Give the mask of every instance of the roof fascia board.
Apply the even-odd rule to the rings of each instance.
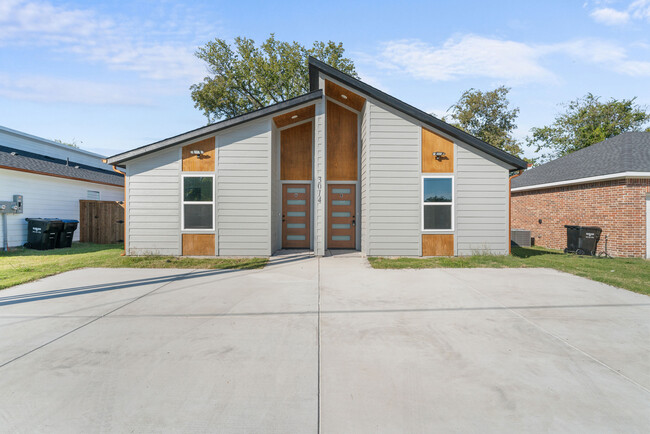
[[[544,189],[562,186],[589,183],[612,180],[630,178],[642,178],[640,179],[650,178],[650,172],[618,172],[620,173],[609,174],[563,181],[548,183],[512,188],[511,192],[526,191]]]
[[[147,154],[208,136],[217,132],[255,120],[282,112],[308,103],[321,98],[322,91],[318,89],[307,94],[285,101],[248,113],[203,127],[157,142],[119,154],[117,154],[106,159],[107,164],[116,165],[120,165],[129,160],[143,156]]]
[[[310,83],[310,90],[315,90],[318,86],[318,76],[319,72],[345,84],[349,87],[389,106],[418,120],[423,123],[446,133],[454,138],[459,140],[520,169],[526,169],[527,162],[499,149],[492,146],[469,134],[446,123],[425,112],[375,88],[328,65],[310,56],[309,61]]]

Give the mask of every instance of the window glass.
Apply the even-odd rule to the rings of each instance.
[[[212,204],[184,204],[184,219],[185,229],[212,229],[213,225],[213,221]]]
[[[434,229],[438,230],[451,229],[451,215],[452,205],[430,205],[428,206],[424,205],[424,230],[430,230]]]
[[[449,203],[452,202],[452,182],[451,178],[424,178],[424,203],[430,202],[445,202]]]
[[[213,177],[184,177],[184,200],[188,202],[211,202],[213,199]]]

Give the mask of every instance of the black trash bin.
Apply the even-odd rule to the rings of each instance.
[[[56,241],[56,248],[66,248],[71,247],[74,232],[77,228],[79,221],[77,220],[63,219],[59,219],[63,224],[62,229],[59,234]]]
[[[580,226],[579,244],[578,248],[575,252],[581,255],[590,255],[592,256],[596,254],[597,245],[602,231],[602,229],[598,227],[590,227],[582,226],[581,228]]]
[[[567,246],[564,250],[565,253],[576,253],[580,255],[595,255],[602,228],[596,227],[569,225],[565,225],[567,232]]]
[[[28,222],[28,232],[27,236],[28,240],[25,246],[29,248],[40,250],[46,250],[55,248],[57,236],[62,223],[57,220],[38,218],[28,218],[24,219]]]
[[[570,253],[578,251],[579,246],[580,226],[572,225],[564,225],[567,230],[567,246],[564,250],[565,253]]]

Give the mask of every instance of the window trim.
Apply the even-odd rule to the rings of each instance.
[[[215,230],[216,211],[215,206],[215,194],[216,190],[215,179],[215,174],[213,173],[191,172],[193,173],[183,173],[181,181],[181,230],[189,232],[214,232]],[[212,177],[212,201],[185,201],[184,196],[185,177]],[[211,228],[185,228],[185,204],[193,205],[204,204],[202,205],[211,204],[212,206],[212,213]]]
[[[455,193],[455,180],[453,175],[446,174],[444,175],[422,175],[420,198],[420,205],[421,210],[420,214],[421,220],[421,231],[428,233],[436,233],[453,232],[455,229],[455,204],[456,200]],[[452,199],[451,203],[447,202],[424,202],[424,185],[426,179],[451,179],[451,187]],[[451,227],[448,229],[424,229],[424,206],[442,206],[451,206]]]

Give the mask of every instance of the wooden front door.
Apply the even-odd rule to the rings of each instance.
[[[283,184],[282,189],[282,248],[310,248],[310,184]]]
[[[338,248],[343,249],[355,249],[356,243],[356,207],[355,196],[356,184],[328,184],[328,227],[327,231],[328,241],[328,248],[334,249]]]

